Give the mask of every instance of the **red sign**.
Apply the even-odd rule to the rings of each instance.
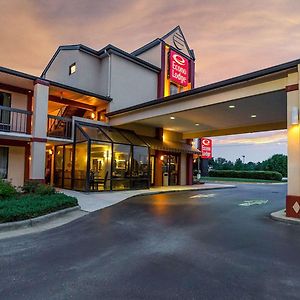
[[[201,138],[201,158],[206,159],[211,159],[212,157],[212,140],[210,139],[205,138]]]
[[[170,50],[170,80],[184,87],[186,87],[188,84],[189,62],[188,59],[180,55],[176,52],[172,50]]]

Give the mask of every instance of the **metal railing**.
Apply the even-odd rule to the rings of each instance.
[[[30,134],[31,128],[31,120],[32,112],[14,108],[12,108],[4,106],[0,106],[0,131],[8,132],[23,133]]]
[[[72,119],[59,116],[49,115],[48,114],[47,132],[47,136],[49,137],[62,138],[67,139],[71,139],[72,129]]]

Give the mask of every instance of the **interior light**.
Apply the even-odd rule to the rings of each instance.
[[[160,157],[160,161],[161,159],[163,162],[164,158],[164,155],[161,155]]]
[[[96,116],[94,112],[91,113],[91,118],[94,119],[95,119]]]
[[[172,116],[171,115],[170,119],[173,120],[176,118]]]
[[[229,105],[230,110],[231,109],[235,108],[235,105]]]
[[[52,149],[49,150],[49,155],[52,155],[53,153]]]
[[[251,114],[251,118],[256,118],[257,117],[254,113],[252,116]]]

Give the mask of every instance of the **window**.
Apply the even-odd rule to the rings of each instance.
[[[170,95],[173,95],[178,93],[178,86],[172,83],[170,85]]]
[[[76,71],[76,63],[74,63],[70,65],[69,68],[69,75],[71,75],[75,73]]]
[[[8,147],[0,147],[0,178],[3,179],[7,179],[8,171]]]
[[[0,108],[0,130],[3,131],[10,131],[10,125],[11,113],[8,111]],[[9,107],[11,106],[11,95],[7,93],[4,92],[0,92],[0,106]]]

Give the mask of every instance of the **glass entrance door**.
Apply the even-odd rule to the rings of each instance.
[[[179,184],[178,177],[179,171],[178,173],[179,167],[179,155],[169,155],[169,154],[163,156],[162,167],[163,176],[163,181],[162,185],[165,186],[172,186],[177,185]]]

